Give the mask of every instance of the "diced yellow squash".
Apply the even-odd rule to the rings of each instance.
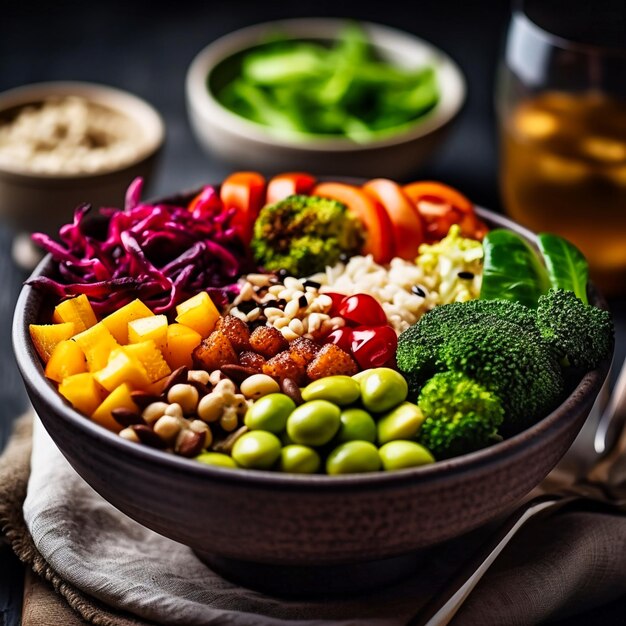
[[[139,390],[144,390],[150,383],[146,370],[139,360],[125,351],[125,348],[117,348],[111,352],[107,365],[102,369],[94,374],[95,380],[108,391],[111,392],[123,383],[129,384],[132,389]]]
[[[182,366],[192,367],[192,351],[202,342],[202,335],[191,328],[182,324],[175,323],[168,326],[167,331],[167,345],[163,352],[165,358],[172,371]]]
[[[145,370],[150,383],[155,382],[169,375],[171,371],[162,354],[153,340],[148,340],[140,343],[130,344],[124,347],[125,352],[130,355],[141,363]]]
[[[221,315],[209,296],[206,292],[199,292],[199,293],[182,303],[176,306],[177,313],[176,322],[183,324],[193,329],[205,339],[212,331]]]
[[[102,389],[95,379],[94,375],[88,372],[71,375],[65,378],[59,385],[59,393],[69,401],[75,409],[86,415],[91,415],[101,403],[105,395]]]
[[[120,347],[118,343],[105,325],[100,322],[88,329],[76,335],[72,338],[80,347],[86,357],[89,371],[95,372],[105,367],[107,363],[112,350]]]
[[[124,408],[133,411],[138,411],[138,407],[132,399],[131,394],[132,389],[127,383],[123,383],[114,389],[103,401],[91,415],[93,420],[106,428],[115,432],[119,432],[123,427],[112,417],[112,410],[118,408]]]
[[[60,384],[66,377],[85,372],[87,371],[87,363],[83,352],[80,346],[74,341],[69,340],[65,340],[58,343],[53,352],[45,368],[45,375],[50,379]]]
[[[94,312],[87,297],[83,294],[78,296],[64,301],[55,307],[52,319],[53,323],[73,322],[75,326],[74,332],[79,333],[96,324],[97,320]]]
[[[152,311],[140,300],[136,299],[110,314],[101,320],[119,344],[125,345],[128,341],[128,324],[133,320],[141,318],[145,318],[153,315]]]
[[[134,344],[149,340],[153,340],[161,352],[165,347],[167,343],[167,331],[168,323],[166,315],[153,315],[151,316],[133,320],[128,323],[128,343]]]
[[[55,348],[59,343],[72,337],[75,333],[75,326],[73,322],[66,322],[64,323],[40,325],[30,324],[29,326],[30,336],[37,351],[42,360],[47,363],[51,356]]]

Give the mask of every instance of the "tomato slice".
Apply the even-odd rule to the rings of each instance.
[[[351,212],[362,222],[366,231],[366,240],[363,252],[367,254],[372,254],[375,261],[379,263],[385,263],[390,261],[394,254],[394,242],[391,222],[384,208],[377,202],[373,200],[361,189],[352,185],[336,182],[326,182],[319,184],[313,188],[312,195],[333,198],[346,205]]]
[[[417,181],[404,186],[403,190],[419,209],[419,202],[423,200],[436,204],[436,203],[449,205],[459,210],[463,213],[473,213],[474,209],[473,203],[465,196],[453,188],[445,184],[433,181]]]
[[[363,190],[374,200],[378,202],[384,207],[391,221],[395,244],[395,254],[404,259],[414,259],[418,254],[419,247],[424,241],[424,228],[421,217],[415,205],[396,182],[386,179],[374,179],[363,185]]]
[[[426,224],[426,239],[430,242],[439,240],[447,235],[450,227],[454,224],[459,224],[463,236],[482,240],[487,231],[487,227],[475,215],[473,203],[465,196],[453,188],[438,182],[428,181],[412,183],[403,187],[403,191],[413,202]]]
[[[232,222],[233,227],[245,243],[250,242],[254,222],[265,200],[265,178],[257,172],[236,172],[227,177],[223,182],[220,189],[220,197],[226,210],[234,208],[236,212]]]
[[[316,178],[306,173],[295,172],[291,173],[283,173],[276,176],[271,179],[267,186],[266,199],[266,204],[272,204],[294,194],[304,194],[308,195],[316,183]]]

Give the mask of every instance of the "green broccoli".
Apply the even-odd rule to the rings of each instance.
[[[425,417],[418,434],[418,441],[430,450],[437,459],[443,459],[471,452],[487,446],[501,439],[496,431],[503,421],[504,411],[497,396],[461,373],[451,372],[443,372],[435,375],[425,384],[419,396],[418,404]]]
[[[563,393],[564,381],[558,360],[552,348],[543,341],[535,322],[534,312],[521,304],[506,301],[476,300],[439,306],[428,313],[415,325],[400,335],[397,353],[398,368],[406,375],[411,392],[416,392],[434,373],[449,371],[459,372],[472,379],[499,397],[505,414],[502,431],[507,434],[518,432],[555,407]]]
[[[281,201],[262,208],[255,222],[251,247],[256,261],[267,270],[274,271],[283,269],[295,276],[305,276],[324,270],[327,265],[335,265],[343,254],[351,255],[356,253],[361,249],[364,239],[364,234],[360,222],[349,213],[345,205],[335,200],[316,196],[292,195]]]
[[[537,325],[544,340],[556,351],[560,358],[566,359],[567,364],[588,370],[597,367],[610,353],[613,340],[613,327],[610,312],[585,304],[571,291],[552,289],[548,293],[539,298],[537,312]]]
[[[440,353],[441,348],[449,343],[455,343],[457,335],[461,335],[469,327],[487,327],[492,324],[494,319],[508,321],[522,327],[526,332],[537,333],[533,311],[517,303],[497,300],[473,300],[471,301],[438,306],[426,314],[415,324],[403,332],[399,338],[396,355],[398,367],[406,376],[409,385],[410,393],[416,394],[424,383],[434,374],[447,368],[443,362]]]

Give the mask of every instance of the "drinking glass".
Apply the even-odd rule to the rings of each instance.
[[[538,232],[555,232],[575,243],[589,260],[593,280],[607,293],[626,292],[626,33],[612,41],[608,33],[617,34],[622,26],[611,23],[611,14],[591,16],[587,25],[583,23],[577,39],[562,36],[546,28],[546,24],[575,24],[575,3],[541,1],[516,5],[513,11],[497,82],[496,99],[501,149],[500,184],[505,209],[514,219]],[[599,17],[605,17],[608,23],[598,29]],[[597,36],[584,41],[584,34]]]

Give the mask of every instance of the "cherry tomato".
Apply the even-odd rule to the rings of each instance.
[[[389,325],[371,327],[363,326],[353,330],[352,335],[352,339],[351,352],[360,367],[364,369],[375,367],[381,367],[389,363],[394,357],[397,347],[397,334]]]
[[[378,301],[373,297],[367,294],[360,293],[344,298],[339,308],[338,315],[353,325],[379,326],[387,324],[387,319],[384,311]]]
[[[333,331],[325,338],[324,343],[331,343],[336,345],[349,354],[352,354],[353,329],[349,327],[343,327]]]
[[[294,172],[296,173],[286,173],[280,174],[272,178],[268,185],[266,195],[266,204],[272,204],[294,194],[309,194],[315,185],[317,180],[311,175],[306,173]]]
[[[332,317],[339,316],[339,311],[342,303],[347,297],[346,295],[334,292],[324,292],[324,294],[330,297],[332,301],[332,305],[329,313]]]
[[[261,174],[254,172],[235,172],[225,179],[220,188],[220,197],[226,210],[234,208],[236,212],[232,222],[233,227],[239,234],[245,243],[250,242],[254,221],[265,201],[265,180]]]
[[[338,182],[325,182],[317,185],[312,191],[312,195],[333,198],[346,205],[351,213],[362,222],[366,232],[366,241],[363,250],[365,254],[372,254],[374,259],[378,263],[385,263],[391,260],[395,252],[392,227],[390,219],[382,205],[369,197],[361,188]]]

